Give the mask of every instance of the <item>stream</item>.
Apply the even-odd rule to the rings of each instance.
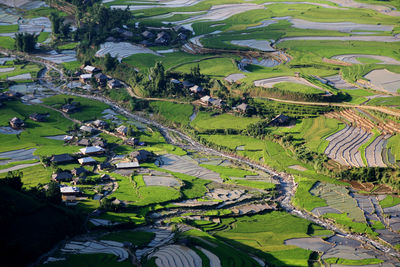
[[[400,258],[400,253],[390,248],[383,245],[377,241],[373,240],[366,236],[359,234],[349,234],[344,232],[330,222],[317,217],[311,214],[297,209],[292,205],[291,200],[296,191],[297,186],[292,175],[282,172],[277,172],[271,168],[234,155],[230,155],[205,146],[192,139],[191,137],[175,129],[170,128],[148,118],[132,113],[121,107],[117,103],[113,101],[98,95],[97,96],[78,94],[62,90],[61,86],[55,87],[45,79],[45,70],[38,81],[44,86],[59,93],[82,97],[100,101],[109,105],[115,111],[129,118],[138,122],[158,128],[168,143],[182,148],[186,150],[190,149],[195,151],[213,155],[239,162],[269,174],[280,183],[278,195],[275,199],[285,211],[292,214],[305,219],[333,231],[337,234],[345,236],[347,238],[357,240],[376,248],[377,252],[387,258],[389,254],[394,257]],[[50,68],[60,72],[60,79],[65,79],[61,71],[52,65],[46,64],[47,69]],[[389,261],[397,265],[398,261],[394,258]]]

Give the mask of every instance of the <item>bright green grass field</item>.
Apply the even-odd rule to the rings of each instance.
[[[227,230],[220,231],[215,234],[218,237],[222,237],[228,243],[237,244],[245,250],[247,249],[259,257],[263,258],[269,263],[278,266],[308,266],[308,260],[312,251],[310,251],[293,246],[284,245],[284,241],[288,239],[295,238],[310,237],[307,233],[310,224],[307,220],[299,218],[284,212],[273,211],[273,212],[261,215],[247,216],[237,218],[235,223],[231,224],[232,229],[228,228]],[[224,223],[225,219],[221,221]]]
[[[291,92],[297,92],[307,94],[322,94],[325,92],[323,91],[313,87],[301,84],[294,83],[288,82],[284,82],[276,84],[273,86],[281,90]]]
[[[3,66],[9,68],[9,67],[13,67],[16,68],[12,71],[6,72],[1,72],[0,75],[0,80],[4,80],[10,77],[22,74],[30,73],[33,79],[37,77],[37,73],[41,70],[41,67],[39,65],[29,63],[31,64],[23,65],[16,65],[10,66],[12,65]]]
[[[355,58],[360,62],[366,64],[372,64],[379,63],[382,61],[373,58],[357,57],[359,58]]]
[[[180,196],[180,192],[178,189],[162,186],[147,186],[137,187],[131,182],[129,178],[114,173],[110,174],[110,175],[116,178],[119,186],[113,196],[120,200],[124,200],[130,202],[136,206],[144,206],[152,204],[162,203],[164,202],[178,199]]]
[[[49,37],[51,33],[47,32],[41,32],[38,37],[37,42],[40,43],[41,43],[47,40]]]
[[[57,112],[38,105],[25,105],[16,101],[6,102],[4,107],[0,108],[0,126],[8,126],[9,120],[15,116],[25,120],[26,124],[25,130],[18,136],[16,135],[12,135],[0,134],[0,152],[2,152],[26,148],[39,148],[35,152],[36,155],[50,155],[60,153],[77,152],[79,147],[69,146],[64,146],[63,141],[47,139],[43,137],[47,136],[65,134],[69,127],[70,127],[74,124]],[[27,118],[34,112],[41,113],[49,113],[50,115],[47,122],[35,122]]]
[[[283,133],[288,133],[292,134],[294,138],[299,139],[306,141],[306,146],[311,150],[316,152],[323,153],[329,143],[325,138],[334,133],[343,129],[346,125],[335,119],[328,118],[324,116],[320,116],[315,118],[307,118],[302,120],[298,123],[292,128],[282,127],[276,127],[272,128],[272,132],[280,134]]]
[[[375,94],[367,90],[363,89],[349,90],[343,89],[340,91],[342,91],[349,94],[351,97],[351,101],[350,99],[349,103],[356,104],[360,104],[366,101],[367,101],[366,95],[367,96],[371,96]]]
[[[185,64],[173,69],[174,70],[180,72],[186,73],[190,73],[191,68],[195,67],[199,65],[202,74],[211,76],[211,77],[219,79],[223,79],[230,74],[237,73],[242,73],[238,69],[235,62],[233,58],[214,58],[210,59],[202,60],[200,62],[192,63]]]
[[[387,208],[395,206],[399,204],[400,204],[400,198],[398,197],[394,197],[390,195],[387,195],[383,200],[379,202],[382,208]]]
[[[78,70],[80,68],[81,64],[79,61],[73,61],[69,62],[66,62],[62,63],[62,66],[66,69],[72,71]]]
[[[178,123],[182,125],[186,125],[190,122],[189,119],[193,112],[193,106],[189,104],[179,104],[171,102],[158,101],[154,101],[150,103],[150,105],[156,113],[160,114],[161,115],[166,119],[173,122]]]
[[[302,209],[304,209],[311,212],[314,208],[320,207],[327,206],[327,204],[325,200],[317,196],[310,194],[310,190],[316,182],[315,180],[311,180],[303,177],[296,176],[294,180],[298,183],[298,187],[292,200],[292,203],[296,206]]]
[[[232,167],[222,166],[203,164],[201,164],[199,165],[215,172],[219,173],[221,176],[222,177],[226,178],[233,177],[237,177],[244,178],[245,176],[252,175],[256,175],[258,174],[247,170],[240,169],[232,166]]]
[[[75,49],[79,44],[79,42],[71,42],[73,43],[68,43],[63,45],[59,45],[58,48],[58,49],[62,50],[66,50]]]
[[[61,95],[57,95],[47,98],[43,99],[44,104],[51,106],[55,108],[60,108],[66,103],[65,100],[71,98],[75,101],[81,104],[80,110],[76,113],[70,114],[70,117],[83,121],[94,120],[98,118],[102,117],[102,112],[110,106],[101,102],[85,98],[72,96]]]
[[[218,115],[213,116],[213,114],[209,112],[199,112],[196,118],[191,122],[191,126],[200,131],[203,130],[227,129],[232,129],[241,130],[246,128],[249,124],[254,123],[260,121],[260,118],[255,118],[241,117],[228,114],[224,114]]]
[[[12,24],[14,25],[0,25],[0,33],[10,33],[17,32],[19,28],[17,24]]]
[[[398,135],[393,136],[388,140],[387,147],[391,149],[391,153],[395,156],[396,161],[400,161],[400,134],[396,134]]]
[[[400,96],[396,96],[394,97],[387,97],[377,98],[371,99],[368,103],[368,105],[381,106],[389,106],[393,107],[400,108]]]
[[[15,41],[13,38],[6,36],[0,36],[0,47],[7,49],[11,49],[10,50],[14,49],[14,45]]]

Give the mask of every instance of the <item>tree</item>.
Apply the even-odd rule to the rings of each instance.
[[[23,184],[21,180],[23,176],[23,172],[21,171],[9,171],[4,179],[0,179],[0,185],[5,185],[10,187],[18,191],[21,191],[22,189]]]
[[[58,34],[60,33],[60,29],[63,24],[63,20],[65,19],[59,17],[59,16],[56,12],[52,12],[49,17],[52,25],[52,32],[57,35]]]
[[[52,203],[56,204],[60,204],[62,199],[61,197],[61,193],[59,184],[57,182],[53,181],[52,181],[48,184],[48,188],[46,191],[45,195],[47,200]]]
[[[37,40],[37,35],[33,34],[25,33],[16,33],[15,38],[15,47],[18,51],[25,52],[32,52],[35,48]]]
[[[105,55],[104,62],[104,63],[106,71],[111,71],[115,70],[116,67],[118,63],[118,59],[116,57],[112,57],[109,52]]]

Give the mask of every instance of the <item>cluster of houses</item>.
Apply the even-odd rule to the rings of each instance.
[[[26,124],[25,121],[20,118],[16,117],[13,117],[9,122],[11,128],[16,129],[20,129],[24,128]],[[47,119],[49,115],[48,113],[43,114],[39,113],[34,113],[29,116],[29,118],[32,120],[38,122],[45,122]]]
[[[84,73],[79,76],[79,81],[84,84],[86,84],[90,83],[94,80],[102,87],[108,87],[109,89],[113,89],[123,87],[123,85],[120,81],[113,78],[102,73],[101,70],[93,66],[88,65],[86,66],[82,66],[82,70]]]

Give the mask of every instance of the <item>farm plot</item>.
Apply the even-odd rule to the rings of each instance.
[[[135,252],[136,257],[139,259],[153,252],[156,248],[164,245],[169,243],[173,238],[175,234],[168,229],[164,228],[150,228],[152,229],[145,228],[144,231],[154,233],[155,235],[151,242],[147,244],[146,248],[141,249],[137,249]]]
[[[15,10],[15,9],[4,8],[0,8],[0,23],[11,24],[17,24],[20,17]]]
[[[325,200],[329,207],[333,208],[342,212],[347,213],[350,218],[357,222],[365,223],[366,221],[364,215],[362,211],[358,206],[356,200],[349,195],[349,191],[345,187],[337,185],[324,183],[319,183],[310,190],[310,193],[321,198]]]
[[[364,214],[366,218],[370,221],[381,221],[380,217],[377,217],[382,215],[382,209],[381,209],[377,200],[376,197],[372,196],[366,196],[358,194],[353,194],[352,196],[357,202],[359,208],[364,211]]]
[[[285,37],[277,41],[276,43],[279,43],[287,41],[311,40],[326,41],[360,41],[381,42],[400,42],[400,38],[397,36],[301,36],[299,37]]]
[[[262,9],[266,8],[262,5],[248,3],[241,4],[233,4],[217,5],[213,6],[204,14],[192,17],[184,20],[172,22],[175,24],[188,24],[197,21],[207,21],[205,20],[214,21],[218,21],[225,20],[235,15],[248,11],[258,9]]]
[[[383,152],[385,148],[387,140],[390,136],[391,135],[387,135],[383,136],[381,135],[374,139],[374,140],[365,150],[365,156],[369,167],[385,167],[387,166],[384,161],[383,158]]]
[[[321,78],[324,80],[326,80],[327,84],[331,85],[336,88],[338,89],[353,90],[359,89],[359,88],[345,81],[339,73],[338,75],[335,75]]]
[[[239,73],[234,73],[236,74],[231,74],[224,78],[224,80],[225,80],[231,83],[235,82],[242,79],[246,77],[246,75]]]
[[[368,59],[377,60],[376,64],[385,64],[396,65],[400,65],[400,61],[394,59],[390,57],[384,56],[375,55],[355,54],[348,54],[346,55],[341,55],[333,56],[332,59],[333,59],[353,64],[364,64],[364,63],[360,61],[360,58],[364,59]]]
[[[272,52],[276,50],[272,47],[270,42],[265,40],[234,40],[230,42],[235,45],[253,48],[253,49],[257,49],[266,52]]]
[[[125,58],[135,54],[147,54],[160,55],[150,49],[141,46],[135,45],[125,42],[120,42],[116,43],[112,42],[107,42],[100,45],[100,49],[96,52],[96,57],[104,57],[108,52],[112,57],[117,57],[120,62],[123,58]]]
[[[143,176],[144,184],[145,182],[146,186],[161,186],[174,187],[178,187],[180,186],[180,182],[174,178],[169,176]]]
[[[400,88],[400,74],[391,72],[385,69],[382,69],[378,70],[374,70],[365,75],[364,77],[370,81],[369,86],[370,86],[374,89],[379,91],[383,91],[393,93],[397,93]]]
[[[345,128],[337,133],[330,136],[325,139],[330,142],[327,148],[326,148],[324,153],[330,158],[338,162],[343,165],[359,167],[365,166],[360,153],[359,148],[364,144],[368,142],[372,135],[361,128],[357,128],[346,126]],[[370,155],[370,157],[376,157],[378,156]]]
[[[158,2],[152,1],[126,1],[127,5],[117,4],[119,5],[113,5],[113,1],[114,2],[120,3],[120,1],[108,0],[103,0],[103,3],[110,3],[110,7],[114,9],[126,9],[129,5],[129,10],[131,11],[136,10],[140,10],[153,8],[162,7],[174,8],[187,7],[195,5],[205,0],[177,0],[161,1],[163,2],[157,1]],[[146,5],[141,4],[150,4]],[[150,5],[153,4],[154,2],[154,5]]]
[[[353,0],[327,0],[329,1],[343,7],[357,8],[370,9],[374,10],[381,13],[385,15],[394,16],[400,16],[400,12],[387,6],[371,4],[357,2]]]
[[[289,76],[284,76],[280,77],[277,77],[259,80],[254,81],[254,85],[256,86],[260,86],[266,88],[272,88],[277,84],[286,82],[291,83],[295,83],[304,85],[312,87],[320,90],[325,91],[325,90],[317,86],[302,78],[298,78]]]
[[[180,245],[169,245],[160,248],[159,250],[149,255],[148,259],[155,257],[156,258],[155,262],[158,267],[174,267],[178,266],[181,267],[185,266],[202,267],[202,261],[199,255],[198,255],[192,250],[187,247]]]
[[[200,178],[217,182],[223,182],[219,174],[215,172],[202,167],[198,166],[197,162],[188,159],[177,155],[167,154],[168,155],[163,155],[158,158],[156,163],[162,168],[171,171],[181,173],[192,176]]]
[[[64,50],[59,53],[57,51],[53,50],[44,55],[38,56],[41,58],[52,62],[57,64],[61,64],[66,62],[70,62],[77,61],[76,52],[75,50]]]
[[[323,239],[316,237],[312,237],[314,238],[298,238],[285,240],[285,245],[293,245],[304,249],[313,250],[311,251],[325,252],[333,247],[333,244],[325,241]]]
[[[13,162],[22,161],[39,159],[38,157],[33,155],[33,153],[37,150],[33,148],[34,149],[22,149],[16,150],[0,153],[0,158],[6,160],[0,160],[0,165],[4,165]]]
[[[301,19],[288,19],[292,23],[292,27],[302,29],[325,30],[337,31],[342,32],[351,32],[356,30],[369,31],[385,31],[389,32],[392,31],[394,26],[390,25],[381,25],[365,24],[361,24],[350,22],[340,22],[334,23],[314,22]]]
[[[71,241],[65,245],[61,251],[65,253],[84,254],[94,254],[101,253],[112,254],[118,257],[120,259],[117,261],[121,262],[128,259],[129,255],[122,243],[113,241],[101,240],[103,241],[89,241],[85,242]]]
[[[389,224],[392,229],[396,231],[400,231],[400,204],[397,205],[392,207],[385,208],[383,209],[384,213],[390,216],[389,220]]]

